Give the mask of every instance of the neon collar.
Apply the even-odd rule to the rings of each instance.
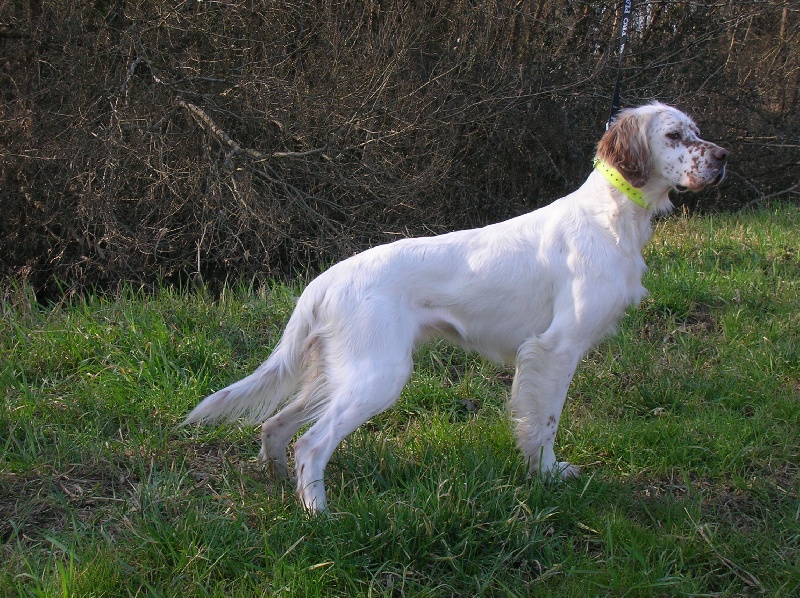
[[[603,175],[612,185],[640,207],[647,208],[647,204],[644,194],[640,189],[633,186],[624,178],[618,170],[610,166],[596,157],[593,162],[595,169]]]

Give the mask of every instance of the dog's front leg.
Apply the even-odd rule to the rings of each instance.
[[[527,461],[530,473],[545,478],[553,476],[564,478],[577,476],[580,469],[568,463],[556,461],[554,443],[567,391],[581,354],[558,348],[557,341],[546,335],[527,340],[518,350],[515,376],[511,391],[510,408],[519,447]]]

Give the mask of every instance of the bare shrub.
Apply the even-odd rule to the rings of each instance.
[[[70,286],[110,286],[121,280],[148,283],[198,273],[207,281],[256,276],[282,276],[317,268],[368,246],[407,235],[430,234],[497,221],[536,207],[577,186],[585,177],[607,114],[616,66],[617,3],[593,2],[341,1],[305,2],[296,0],[159,3],[152,0],[40,1],[6,3],[0,14],[0,193],[5,207],[0,226],[0,262],[4,274],[26,278],[41,289],[57,279]],[[796,197],[799,160],[800,10],[781,0],[753,2],[638,2],[625,59],[623,94],[627,106],[658,98],[678,105],[698,118],[705,135],[734,150],[731,176],[723,187],[692,200],[691,208],[729,209],[770,196]]]

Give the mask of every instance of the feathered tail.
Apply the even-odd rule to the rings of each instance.
[[[274,413],[297,388],[304,368],[304,356],[307,350],[314,318],[314,307],[317,303],[317,298],[309,287],[299,300],[280,341],[271,356],[250,375],[212,394],[201,401],[188,415],[181,426],[197,422],[232,421],[240,418],[254,422],[261,422]]]

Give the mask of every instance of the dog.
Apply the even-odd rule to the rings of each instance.
[[[553,479],[578,476],[578,466],[555,459],[554,444],[568,388],[580,359],[603,337],[611,333],[628,306],[638,305],[647,293],[641,282],[646,267],[641,250],[651,235],[651,216],[671,209],[670,191],[699,190],[723,179],[729,151],[702,139],[692,118],[674,108],[657,102],[621,112],[598,142],[594,169],[578,190],[534,212],[481,228],[422,238],[410,238],[371,248],[334,265],[311,282],[303,292],[273,353],[253,374],[205,398],[186,416],[185,423],[243,419],[262,421],[260,457],[278,477],[288,477],[287,446],[302,425],[313,423],[294,445],[297,496],[311,514],[327,510],[323,472],[337,445],[366,421],[394,404],[411,375],[414,347],[440,336],[496,362],[516,367],[509,402],[517,443],[531,474]]]

